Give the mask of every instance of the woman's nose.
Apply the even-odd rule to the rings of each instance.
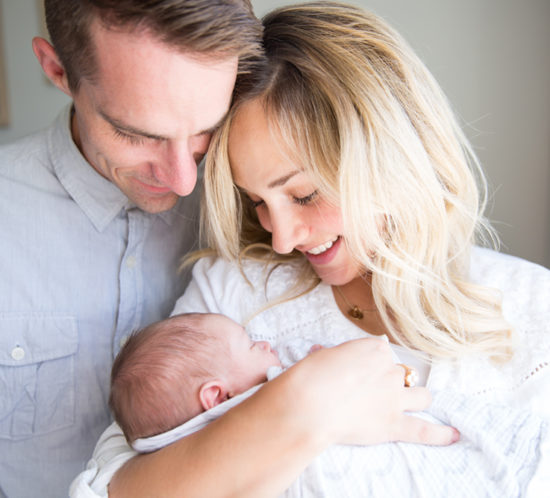
[[[272,246],[274,251],[280,254],[287,254],[291,252],[298,246],[302,244],[307,234],[307,228],[301,217],[295,213],[291,212],[284,215],[279,215],[271,218]]]

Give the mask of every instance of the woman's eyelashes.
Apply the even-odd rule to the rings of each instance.
[[[261,200],[253,200],[249,197],[247,197],[250,203],[251,207],[255,209],[257,208],[264,203],[264,201],[260,199]]]
[[[306,196],[302,197],[293,197],[294,202],[298,204],[303,206],[308,204],[314,200],[318,195],[318,190],[314,190],[312,193]]]
[[[301,206],[307,205],[313,201],[318,195],[318,189],[308,195],[301,197],[296,196],[292,196],[293,202]],[[251,206],[255,209],[265,203],[262,199],[255,200],[247,196]]]

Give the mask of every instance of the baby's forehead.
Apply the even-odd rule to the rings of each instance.
[[[204,317],[200,325],[203,332],[208,335],[215,338],[220,342],[228,342],[236,338],[245,338],[250,337],[243,326],[226,316],[211,314]]]
[[[191,334],[198,341],[206,344],[226,340],[227,334],[225,333],[230,327],[229,326],[233,321],[226,322],[223,316],[210,313],[189,313],[175,316],[160,323],[161,327],[157,328],[159,332],[163,331],[167,332],[172,331],[179,334]]]

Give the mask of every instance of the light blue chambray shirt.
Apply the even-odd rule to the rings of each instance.
[[[111,422],[108,406],[110,368],[114,357],[129,333],[151,322],[168,316],[187,281],[176,271],[181,256],[191,248],[197,248],[198,187],[192,197],[182,198],[174,210],[156,215],[147,214],[132,206],[118,188],[102,177],[85,161],[72,141],[69,130],[70,112],[68,107],[47,130],[0,148],[0,496],[27,498],[66,497],[70,482],[84,467],[100,434]]]

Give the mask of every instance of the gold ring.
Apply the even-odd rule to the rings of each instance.
[[[416,386],[417,382],[418,382],[419,378],[417,370],[404,364],[399,363],[397,365],[402,367],[405,371],[404,378],[404,386],[407,387],[412,387]]]

